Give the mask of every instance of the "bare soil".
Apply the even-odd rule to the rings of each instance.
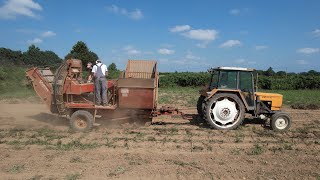
[[[69,131],[68,119],[54,115],[49,112],[44,104],[33,104],[29,103],[17,104],[9,104],[1,103],[0,108],[0,179],[316,179],[320,180],[320,110],[296,110],[288,108],[284,109],[291,115],[293,121],[291,129],[285,133],[277,133],[262,125],[260,120],[246,119],[244,123],[239,129],[231,131],[220,131],[211,129],[208,125],[199,122],[195,108],[182,111],[187,114],[185,119],[177,117],[175,118],[164,116],[154,119],[154,124],[149,126],[141,125],[141,123],[124,120],[107,120],[101,119],[96,120],[102,125],[87,133],[73,133]]]

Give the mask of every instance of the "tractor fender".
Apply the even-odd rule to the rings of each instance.
[[[229,93],[236,94],[242,101],[245,106],[246,111],[248,111],[248,106],[247,102],[246,102],[244,97],[240,92],[239,90],[235,90],[219,89],[214,89],[210,92],[207,92],[207,95],[205,99],[203,100],[206,101],[208,100],[216,94],[219,93]]]

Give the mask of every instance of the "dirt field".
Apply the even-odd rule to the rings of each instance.
[[[118,121],[98,120],[102,125],[89,133],[75,133],[69,132],[68,121],[51,114],[43,104],[7,104],[1,103],[0,108],[0,179],[117,179],[316,179],[320,180],[320,111],[316,111],[285,109],[293,118],[292,128],[286,133],[276,133],[266,128],[262,127],[259,121],[246,119],[244,125],[237,130],[231,131],[219,131],[210,129],[207,125],[198,122],[195,109],[183,111],[188,114],[188,119],[163,117],[155,119],[156,124],[149,126],[142,126],[137,123],[130,123],[124,120]]]

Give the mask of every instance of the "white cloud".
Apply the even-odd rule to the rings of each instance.
[[[29,40],[27,42],[27,44],[39,44],[43,42],[43,39],[51,37],[56,36],[56,33],[52,31],[46,31],[42,33],[40,34],[41,33],[37,33],[38,35],[39,36],[35,38],[31,40]]]
[[[132,50],[128,50],[127,53],[129,55],[136,55],[141,54],[141,51],[134,49],[130,49]]]
[[[231,9],[229,12],[229,14],[234,15],[239,15],[241,11],[239,10],[241,9]]]
[[[216,39],[218,34],[218,31],[217,31],[213,29],[194,29],[196,30],[191,30],[185,33],[183,33],[184,36],[191,39],[203,41],[212,41]]]
[[[178,32],[187,31],[191,29],[191,26],[187,25],[178,25],[174,27],[169,29],[170,32]]]
[[[158,53],[160,54],[167,55],[173,54],[176,52],[173,50],[168,49],[164,48],[160,48],[162,49],[158,49]]]
[[[259,50],[263,50],[268,48],[268,46],[262,45],[258,45],[254,47],[256,48],[255,49],[259,51]]]
[[[40,35],[45,38],[48,37],[56,36],[56,33],[52,31],[48,31],[44,32]]]
[[[209,42],[208,41],[204,41],[204,42],[196,44],[197,47],[202,48],[207,48]]]
[[[119,7],[115,5],[110,5],[112,6],[107,7],[107,10],[112,13],[117,14],[123,15],[128,17],[134,20],[139,20],[143,18],[144,17],[143,13],[140,9],[136,9],[132,11],[128,11],[127,9]]]
[[[36,11],[41,11],[42,9],[42,7],[37,3],[32,0],[7,0],[1,8],[0,6],[0,18],[5,19],[14,19],[18,16],[25,16],[33,18],[38,18],[39,16],[33,12]]]
[[[315,29],[315,30],[311,32],[314,37],[320,37],[320,29]]]
[[[172,28],[169,29],[169,31],[174,32],[182,32],[179,34],[187,38],[199,41],[201,42],[195,45],[201,48],[206,48],[209,43],[214,40],[218,37],[218,31],[214,29],[191,29],[191,26],[187,25],[183,25],[179,26],[176,26]]]
[[[297,62],[296,60],[297,64],[304,65],[309,64],[309,62],[305,60],[297,60]]]
[[[126,54],[131,55],[136,55],[141,54],[141,51],[134,48],[133,46],[129,45],[127,46],[126,46],[122,49],[124,50]]]
[[[309,54],[318,53],[320,50],[319,48],[302,48],[297,50],[298,53]]]
[[[130,45],[128,45],[124,47],[123,50],[127,51],[128,50],[135,48],[134,47]]]
[[[194,54],[190,51],[188,51],[185,57],[186,59],[195,60],[199,60],[202,58],[192,55]]]
[[[249,60],[242,58],[238,58],[240,59],[236,59],[235,58],[234,63],[241,65],[252,65],[257,63],[254,61],[247,61]]]
[[[133,19],[138,20],[142,18],[143,18],[143,14],[141,10],[139,9],[135,9],[134,11],[130,12],[129,13],[129,17]]]
[[[236,59],[235,62],[235,63],[240,64],[245,63],[247,61],[245,59],[241,58],[240,59]]]
[[[43,40],[39,38],[33,38],[35,39],[29,40],[26,42],[29,44],[39,44],[43,42]]]
[[[236,46],[240,46],[243,44],[238,40],[229,40],[220,45],[220,48],[230,48]]]

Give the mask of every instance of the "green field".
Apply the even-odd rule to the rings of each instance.
[[[196,104],[197,100],[199,96],[199,91],[202,87],[168,87],[164,88],[159,88],[159,104],[164,105],[169,105],[174,106],[181,105],[179,106],[194,107]],[[284,105],[305,104],[314,104],[320,106],[320,90],[259,90],[260,92],[277,93],[282,94],[284,101]],[[35,92],[29,87],[29,88],[23,86],[16,88],[9,91],[2,92],[0,95],[0,100],[7,99],[13,99],[11,98],[20,99],[25,99],[36,96]]]
[[[300,104],[311,104],[320,105],[320,90],[261,90],[261,92],[264,91],[262,92],[278,93],[283,95],[284,104],[287,105]]]
[[[199,98],[199,93],[198,93],[201,88],[199,87],[171,87],[169,88],[159,88],[159,103],[162,104],[175,104],[179,101],[181,101],[184,105],[189,106],[195,106],[197,101],[198,96]],[[319,106],[320,104],[320,90],[259,90],[260,92],[277,93],[281,94],[283,95],[284,105],[305,104],[314,104]]]

